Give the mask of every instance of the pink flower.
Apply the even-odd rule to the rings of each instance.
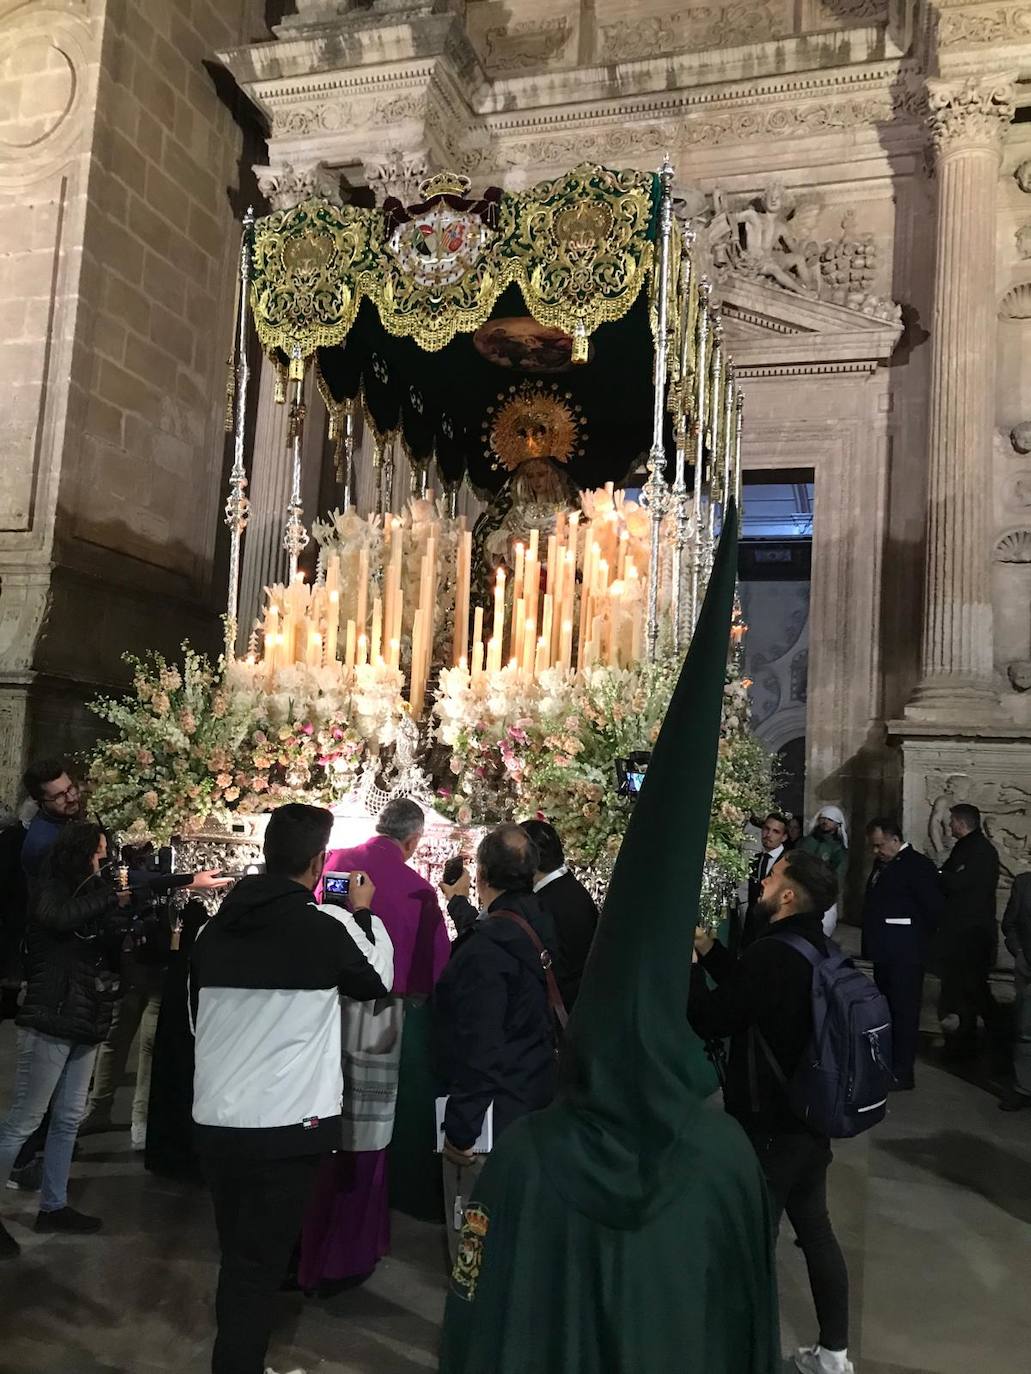
[[[467,825],[471,824],[472,820],[472,810],[467,806],[463,805],[458,809],[457,818],[460,824]]]
[[[197,726],[195,716],[189,710],[185,710],[180,714],[179,721],[180,725],[185,734],[190,735],[195,734]]]
[[[252,778],[250,783],[252,790],[259,792],[266,791],[269,785],[268,780],[265,776],[258,774]]]
[[[224,772],[217,774],[216,781],[216,786],[222,789],[228,788],[232,783],[232,778],[231,774]]]
[[[226,802],[232,802],[238,799],[240,795],[240,789],[236,786],[232,786],[227,788],[226,788],[223,795]]]
[[[167,715],[170,709],[170,701],[168,695],[164,692],[156,692],[153,697],[151,704],[156,714],[160,716]]]
[[[310,736],[314,734],[314,726],[310,723],[306,723],[300,727],[302,732],[306,735]]]
[[[137,752],[136,759],[139,766],[145,768],[150,766],[154,760],[153,754],[148,750],[144,748],[140,748]]]
[[[157,794],[154,790],[149,790],[143,794],[142,803],[145,809],[149,811],[153,811],[157,808],[159,799]]]

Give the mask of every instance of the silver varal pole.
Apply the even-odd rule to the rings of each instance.
[[[736,397],[736,409],[734,443],[735,452],[734,463],[734,493],[738,509],[739,521],[741,517],[742,485],[742,435],[743,413],[745,399],[744,394],[739,387]]]
[[[680,399],[676,421],[676,460],[675,477],[672,493],[675,530],[672,563],[672,626],[674,655],[679,656],[682,648],[683,630],[683,562],[687,538],[689,500],[686,481],[686,453],[688,438],[688,372],[690,357],[688,330],[692,284],[692,262],[689,252],[693,239],[693,233],[689,228],[684,235],[684,249],[681,260],[683,287],[681,301]]]
[[[355,402],[349,400],[344,409],[343,420],[344,424],[341,472],[341,481],[343,489],[343,509],[346,513],[352,508],[353,500],[352,494],[355,433]]]
[[[659,243],[657,297],[657,318],[654,371],[653,437],[648,466],[650,476],[645,489],[651,522],[651,541],[648,586],[647,621],[647,653],[650,661],[655,661],[658,651],[659,627],[659,599],[661,567],[661,527],[668,500],[668,490],[664,475],[665,453],[663,438],[668,364],[668,304],[672,226],[672,195],[673,167],[666,157],[660,171],[661,195],[659,214]]]
[[[299,345],[294,345],[291,356],[289,373],[291,386],[288,440],[292,457],[292,482],[283,542],[289,561],[289,579],[292,583],[297,576],[299,557],[310,539],[303,523],[303,506],[301,492],[303,445],[305,414],[304,390],[305,362]]]
[[[721,501],[724,519],[732,493],[734,453],[734,423],[736,412],[736,386],[733,368],[728,360],[726,372],[727,377],[725,390],[724,419],[722,430],[723,460]]]
[[[239,594],[242,536],[248,520],[249,508],[245,462],[245,436],[247,413],[247,397],[250,373],[247,354],[252,241],[255,218],[253,207],[248,207],[244,217],[239,258],[239,303],[237,323],[234,438],[234,452],[225,507],[225,520],[230,532],[230,544],[227,603],[225,622],[225,656],[230,662],[235,657],[238,628]]]
[[[690,605],[689,611],[692,630],[696,621],[700,604],[702,568],[702,547],[706,526],[706,472],[705,451],[708,416],[708,362],[710,285],[704,278],[700,284],[700,302],[698,316],[698,333],[695,376],[696,408],[694,436],[695,452],[694,532],[692,558]]]

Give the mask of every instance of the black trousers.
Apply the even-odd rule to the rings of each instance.
[[[279,1159],[205,1158],[202,1166],[212,1194],[221,1255],[216,1304],[217,1331],[212,1358],[212,1374],[263,1374],[273,1321],[273,1300],[283,1279],[298,1235],[321,1156],[314,1155]]]
[[[753,1136],[753,1143],[765,1176],[772,1207],[774,1229],[778,1229],[782,1213],[786,1213],[794,1229],[805,1259],[819,1327],[819,1344],[827,1350],[845,1350],[848,1344],[849,1294],[847,1266],[829,1217],[826,1192],[826,1177],[832,1154],[829,1141],[804,1133],[786,1133],[770,1136]]]
[[[960,1019],[959,1038],[971,1041],[975,1040],[979,1015],[989,1033],[995,1033],[999,1027],[998,1008],[990,992],[989,978],[997,956],[997,934],[995,928],[973,928],[950,931],[948,942],[940,957],[941,991],[939,1002],[939,1017],[957,1013]]]
[[[892,1018],[893,1072],[897,1081],[904,1082],[913,1078],[919,1038],[919,1027],[923,993],[924,969],[921,965],[876,962],[873,966],[874,981],[888,1002]]]

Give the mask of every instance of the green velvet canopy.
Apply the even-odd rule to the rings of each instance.
[[[508,475],[490,441],[493,424],[507,402],[531,404],[543,398],[569,431],[563,463],[579,487],[621,481],[652,444],[657,212],[662,186],[654,173],[621,172],[588,165],[517,195],[494,189],[472,201],[467,179],[444,174],[423,183],[423,201],[407,208],[394,199],[373,210],[312,200],[257,221],[254,233],[250,303],[258,334],[279,365],[297,374],[315,354],[320,386],[332,412],[360,402],[379,436],[399,432],[416,467],[437,460],[444,482],[457,483],[466,475],[483,493],[497,490]],[[678,340],[691,312],[680,309],[680,240],[670,255],[670,400],[681,395]]]

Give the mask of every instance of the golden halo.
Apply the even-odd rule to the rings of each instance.
[[[489,433],[489,447],[495,459],[494,467],[502,466],[511,472],[529,461],[548,459],[566,465],[578,452],[581,417],[577,406],[558,394],[557,387],[547,388],[540,385],[524,384],[499,405],[484,427]]]

